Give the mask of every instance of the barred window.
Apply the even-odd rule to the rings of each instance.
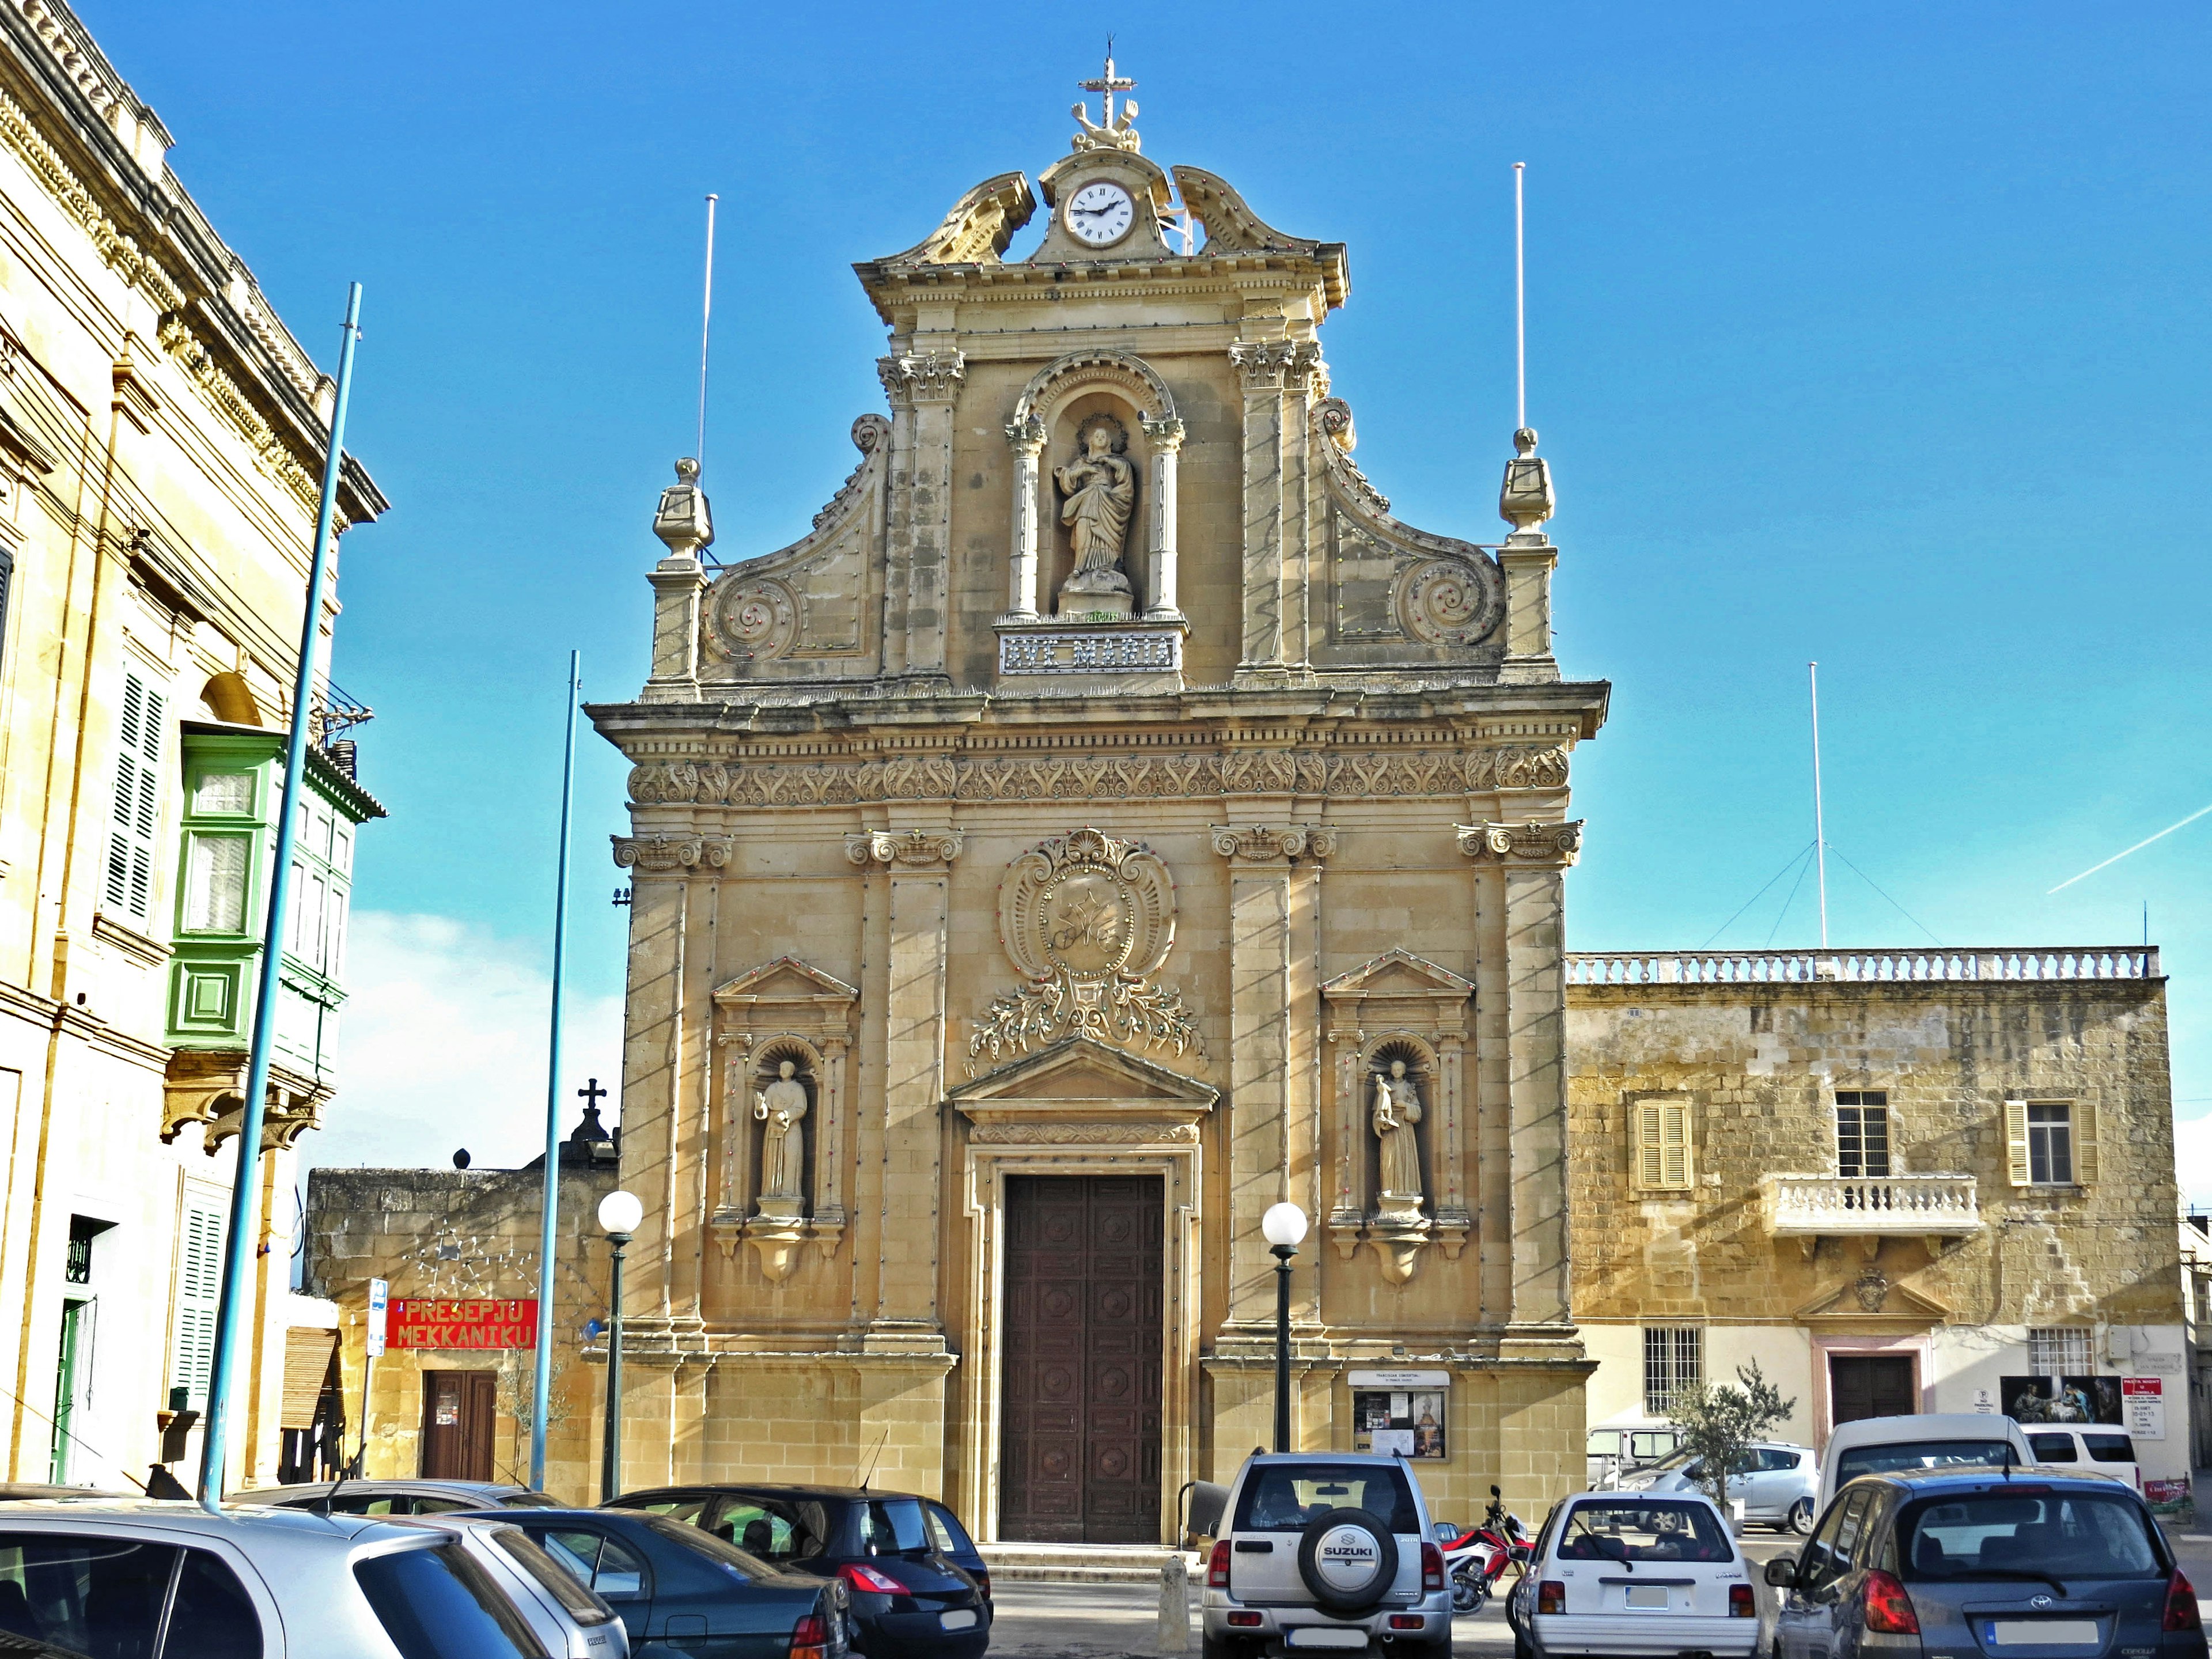
[[[2031,1328],[2029,1331],[2030,1373],[2040,1376],[2089,1374],[2093,1370],[2091,1333],[2087,1328]]]
[[[1645,1410],[1648,1416],[1666,1417],[1679,1391],[1702,1383],[1702,1330],[1694,1327],[1656,1327],[1644,1329]]]
[[[1886,1091],[1838,1091],[1836,1094],[1838,1175],[1845,1179],[1886,1179],[1890,1174],[1890,1135]]]

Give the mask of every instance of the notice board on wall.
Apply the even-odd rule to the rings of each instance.
[[[1347,1378],[1352,1395],[1354,1451],[1388,1455],[1395,1452],[1412,1460],[1444,1461],[1449,1455],[1447,1428],[1449,1372],[1441,1370],[1351,1370]]]

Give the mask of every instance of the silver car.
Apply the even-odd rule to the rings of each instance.
[[[1802,1534],[1811,1531],[1820,1480],[1818,1457],[1810,1448],[1784,1443],[1759,1443],[1747,1449],[1741,1466],[1729,1474],[1728,1498],[1743,1504],[1743,1519]],[[1619,1489],[1658,1493],[1711,1491],[1703,1481],[1703,1459],[1682,1449],[1649,1468],[1622,1475]]]
[[[1209,1558],[1202,1601],[1203,1659],[1257,1659],[1264,1652],[1304,1647],[1370,1648],[1406,1659],[1448,1659],[1451,1648],[1452,1597],[1421,1487],[1405,1462],[1396,1457],[1346,1453],[1256,1455],[1246,1460],[1231,1486],[1221,1531]]]
[[[81,1654],[127,1653],[149,1659],[628,1659],[623,1627],[600,1602],[584,1622],[503,1538],[499,1522],[401,1522],[250,1506],[213,1514],[189,1501],[61,1501],[15,1504],[0,1513],[0,1630]],[[577,1588],[548,1560],[542,1572]]]

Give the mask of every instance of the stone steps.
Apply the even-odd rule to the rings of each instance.
[[[1175,1552],[1159,1547],[1054,1544],[1011,1542],[979,1545],[994,1583],[1048,1583],[1105,1584],[1158,1584],[1163,1569]],[[1204,1569],[1201,1557],[1186,1551],[1182,1555],[1192,1580],[1197,1580]]]

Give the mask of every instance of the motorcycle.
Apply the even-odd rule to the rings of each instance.
[[[1504,1510],[1500,1487],[1492,1486],[1492,1502],[1481,1523],[1443,1549],[1455,1613],[1477,1612],[1492,1593],[1507,1565],[1526,1565],[1531,1554],[1531,1542],[1520,1519]]]

